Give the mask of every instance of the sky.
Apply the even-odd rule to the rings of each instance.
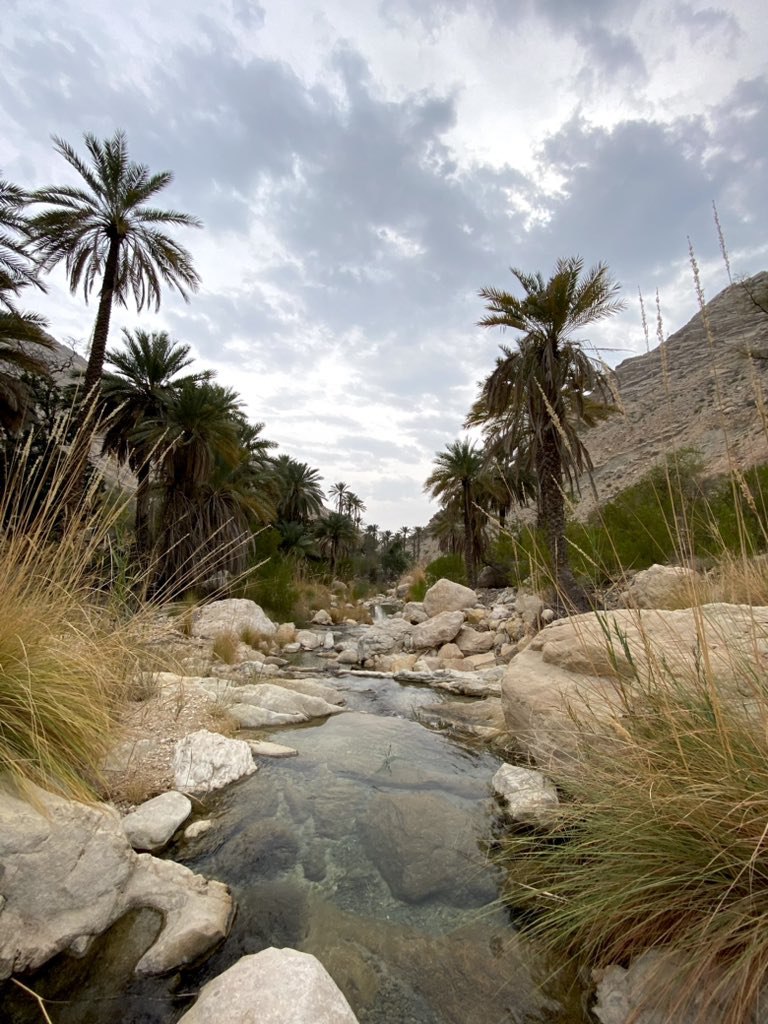
[[[168,292],[158,314],[116,308],[109,343],[118,346],[121,328],[166,329],[241,394],[246,412],[283,451],[319,469],[326,488],[342,480],[367,503],[366,521],[386,530],[425,524],[436,507],[422,491],[436,453],[458,437],[478,385],[512,335],[479,328],[484,285],[515,291],[510,267],[550,275],[558,258],[579,254],[589,267],[602,260],[622,287],[627,309],[582,337],[610,365],[646,349],[637,294],[642,293],[656,334],[655,294],[659,294],[663,333],[679,329],[697,310],[688,249],[692,244],[708,299],[729,283],[711,207],[715,202],[734,277],[768,269],[768,77],[763,0],[733,0],[725,6],[682,0],[268,0],[133,0],[4,0],[0,34],[0,175],[28,188],[75,182],[74,172],[52,148],[53,134],[81,150],[84,131],[104,138],[125,129],[131,158],[155,171],[173,170],[174,182],[156,203],[196,215],[205,227],[175,235],[192,252],[203,286],[188,305]],[[86,352],[96,312],[54,271],[47,296],[35,300],[57,339]]]

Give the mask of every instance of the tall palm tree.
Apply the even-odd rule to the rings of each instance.
[[[338,514],[343,514],[347,495],[350,489],[346,483],[342,482],[338,482],[331,487],[328,493],[329,498],[335,499],[337,507]]]
[[[201,222],[185,213],[148,206],[155,196],[171,183],[173,175],[168,171],[151,174],[147,166],[130,161],[125,133],[120,130],[104,142],[88,132],[83,136],[90,160],[83,159],[65,140],[54,137],[54,148],[81,177],[85,186],[49,186],[30,193],[29,200],[49,207],[28,220],[40,271],[46,273],[63,261],[73,295],[81,285],[86,302],[99,281],[99,300],[88,364],[83,383],[85,394],[92,397],[100,385],[113,303],[125,305],[132,294],[138,311],[148,306],[159,309],[163,284],[175,289],[186,299],[200,284],[189,252],[162,230],[168,227],[198,227]]]
[[[147,435],[136,432],[145,421],[161,422],[174,390],[188,383],[201,383],[211,379],[211,371],[178,377],[193,361],[190,346],[173,341],[166,332],[131,331],[122,329],[124,349],[107,351],[107,361],[116,371],[104,375],[100,402],[106,426],[101,450],[115,455],[119,462],[127,462],[137,479],[135,519],[135,543],[140,556],[150,548],[149,512],[150,486],[155,450],[148,442]]]
[[[314,532],[321,554],[328,558],[330,572],[332,576],[335,572],[339,559],[350,553],[354,548],[358,540],[358,533],[351,519],[342,513],[332,512],[320,519],[315,524]]]
[[[436,453],[433,470],[424,485],[424,490],[434,498],[442,499],[443,504],[460,503],[464,535],[464,558],[469,586],[475,586],[478,562],[484,547],[484,516],[478,506],[479,491],[482,485],[484,470],[484,460],[482,451],[474,442],[464,439],[449,443],[444,451]]]
[[[273,471],[276,479],[277,499],[277,519],[286,522],[297,522],[305,524],[318,517],[322,513],[324,493],[321,486],[321,479],[317,470],[309,467],[306,463],[300,462],[283,453],[273,461]]]
[[[619,289],[602,262],[585,273],[581,257],[558,259],[553,275],[545,282],[541,274],[529,274],[513,267],[512,273],[525,294],[520,298],[497,288],[482,288],[479,296],[486,301],[488,312],[479,322],[479,326],[510,328],[520,332],[516,351],[502,346],[503,356],[483,385],[467,423],[492,423],[506,435],[509,450],[519,454],[535,474],[537,493],[537,523],[544,535],[550,553],[555,581],[558,591],[581,607],[585,599],[571,572],[565,538],[565,487],[582,471],[591,469],[590,457],[577,429],[589,421],[588,399],[596,393],[608,395],[608,381],[602,365],[588,356],[574,333],[623,309],[623,303],[616,298]]]

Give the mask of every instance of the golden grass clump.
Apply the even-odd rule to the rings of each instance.
[[[46,787],[79,796],[91,795],[108,742],[114,713],[136,671],[136,659],[131,655],[128,634],[133,628],[100,588],[96,570],[110,529],[121,509],[115,504],[91,513],[96,491],[96,481],[81,495],[82,473],[72,466],[72,454],[82,452],[76,442],[67,448],[59,438],[50,438],[50,472],[42,474],[29,464],[30,452],[18,451],[6,466],[6,486],[0,498],[0,770],[18,782],[27,779]]]
[[[213,657],[225,664],[231,665],[235,664],[238,660],[240,639],[237,634],[233,630],[217,633],[213,640],[212,651]]]

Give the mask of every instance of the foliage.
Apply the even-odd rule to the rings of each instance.
[[[766,821],[768,817],[768,762],[764,743],[768,724],[768,683],[747,659],[731,664],[735,684],[727,685],[710,674],[706,639],[702,634],[696,672],[675,677],[663,663],[637,673],[618,693],[621,721],[610,734],[588,713],[573,722],[580,748],[577,761],[555,766],[549,773],[569,798],[552,824],[536,835],[509,835],[502,842],[502,859],[509,873],[505,897],[512,906],[535,912],[528,925],[534,935],[591,968],[627,960],[651,947],[675,954],[676,1003],[664,1019],[682,1019],[686,1006],[704,991],[707,1003],[717,1003],[723,1024],[737,1024],[750,1018],[768,971],[768,870]],[[622,637],[606,637],[606,644],[622,647]]]
[[[485,462],[482,451],[474,442],[464,439],[449,443],[443,451],[436,453],[433,471],[425,482],[424,488],[432,497],[441,499],[444,509],[452,511],[455,519],[461,516],[466,578],[474,585],[478,563],[482,557],[485,544],[484,529],[486,517],[478,501],[486,483]]]
[[[428,564],[425,569],[426,583],[431,586],[440,579],[444,578],[467,586],[467,578],[464,563],[460,556],[453,554],[441,556]]]

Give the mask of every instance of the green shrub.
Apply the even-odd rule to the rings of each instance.
[[[447,554],[439,557],[428,564],[425,569],[425,575],[429,587],[442,578],[465,585],[467,584],[466,570],[463,559],[459,554]]]

